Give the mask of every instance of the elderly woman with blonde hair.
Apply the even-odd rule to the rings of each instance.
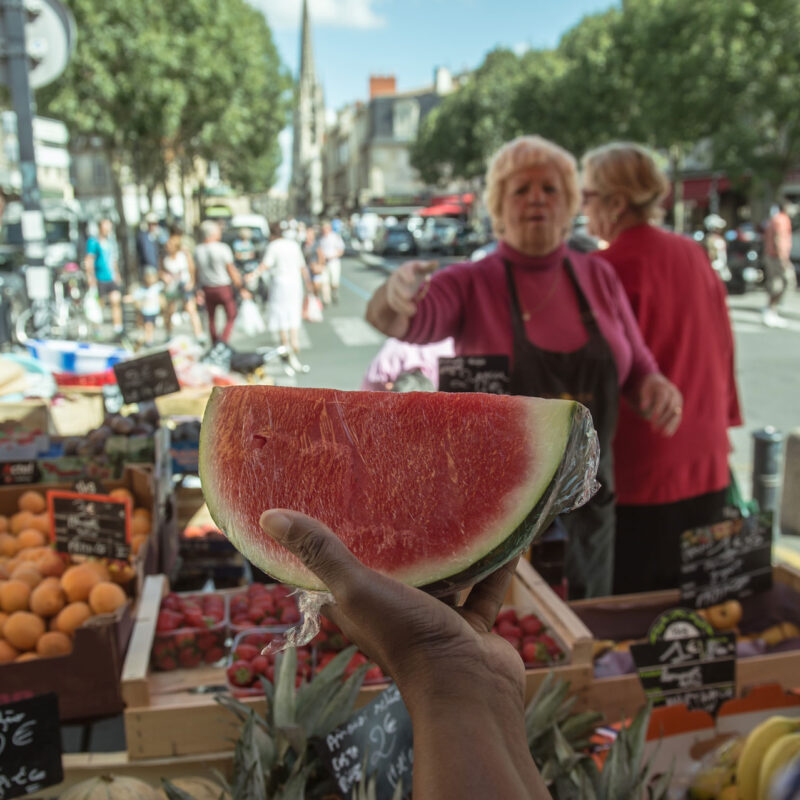
[[[666,376],[677,385],[683,396],[683,421],[673,438],[659,437],[635,412],[622,406],[614,445],[615,481],[618,499],[614,578],[615,593],[623,593],[675,587],[680,581],[680,536],[683,531],[722,520],[725,491],[730,482],[728,427],[741,424],[734,368],[734,349],[723,284],[710,264],[706,252],[693,241],[652,224],[661,218],[661,204],[670,186],[648,149],[632,143],[613,143],[588,152],[583,159],[583,199],[591,233],[611,243],[602,255],[612,266],[624,288],[645,341]]]
[[[681,395],[663,375],[643,341],[622,288],[612,269],[600,256],[569,251],[566,240],[580,202],[575,159],[566,150],[538,136],[522,136],[501,147],[488,166],[486,202],[499,243],[496,251],[477,263],[456,263],[436,272],[436,263],[415,261],[404,262],[375,293],[368,304],[367,319],[384,334],[419,344],[454,337],[456,355],[489,356],[493,370],[505,372],[505,392],[518,395],[574,398],[590,408],[600,441],[599,492],[585,505],[561,518],[568,534],[565,567],[570,597],[599,596],[611,593],[615,520],[612,451],[620,394],[662,434],[671,435],[680,423]]]

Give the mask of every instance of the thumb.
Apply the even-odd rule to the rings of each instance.
[[[329,591],[336,597],[344,592],[346,586],[352,584],[354,573],[364,567],[339,538],[328,528],[317,520],[300,513],[283,509],[273,509],[263,513],[260,519],[261,529],[292,553],[325,584]]]

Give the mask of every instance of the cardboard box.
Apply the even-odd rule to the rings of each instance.
[[[570,602],[571,609],[581,618],[596,640],[611,638],[618,640],[644,638],[650,624],[658,614],[668,609],[682,606],[678,589]],[[800,686],[800,648],[739,658],[736,667],[737,695],[742,696],[749,688],[773,681],[788,691]],[[603,713],[609,721],[633,716],[645,703],[645,696],[637,674],[629,673],[613,677],[593,678],[587,694],[588,707]],[[774,590],[781,607],[792,609],[800,616],[800,572],[787,565],[780,564],[773,567]],[[748,604],[763,601],[755,595],[743,601],[745,613],[742,632],[750,632],[743,626],[747,620]],[[620,632],[615,636],[607,635],[612,629]],[[772,623],[764,620],[763,629]]]

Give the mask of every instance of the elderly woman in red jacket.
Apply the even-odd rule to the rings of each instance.
[[[664,374],[679,388],[683,396],[683,420],[673,438],[659,437],[637,413],[622,405],[614,445],[615,481],[617,499],[614,592],[621,593],[675,587],[680,581],[679,537],[683,531],[720,520],[730,476],[728,427],[741,424],[734,368],[734,346],[723,285],[700,246],[688,238],[663,230],[654,224],[669,186],[650,153],[637,144],[615,143],[590,151],[583,158],[583,201],[591,233],[611,243],[601,255],[612,265],[627,295],[645,341]]]
[[[523,136],[504,145],[491,160],[487,174],[487,205],[499,243],[496,251],[479,262],[454,264],[434,273],[436,263],[413,261],[402,264],[375,293],[368,304],[367,319],[385,334],[413,343],[427,343],[453,337],[456,355],[491,356],[494,373],[505,373],[505,391],[516,395],[576,398],[590,409],[600,442],[599,492],[584,506],[562,517],[568,536],[565,567],[571,597],[600,596],[611,592],[614,526],[614,498],[611,447],[621,393],[661,434],[671,434],[680,422],[681,395],[663,375],[643,341],[622,288],[612,269],[600,256],[571,251],[565,243],[580,202],[575,159],[562,148],[538,136]]]

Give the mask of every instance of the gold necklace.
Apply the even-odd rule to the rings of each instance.
[[[521,311],[521,315],[523,322],[528,322],[534,314],[544,306],[554,295],[561,272],[561,266],[560,263],[556,269],[556,273],[549,289],[546,295],[532,310],[528,310],[520,303]]]

